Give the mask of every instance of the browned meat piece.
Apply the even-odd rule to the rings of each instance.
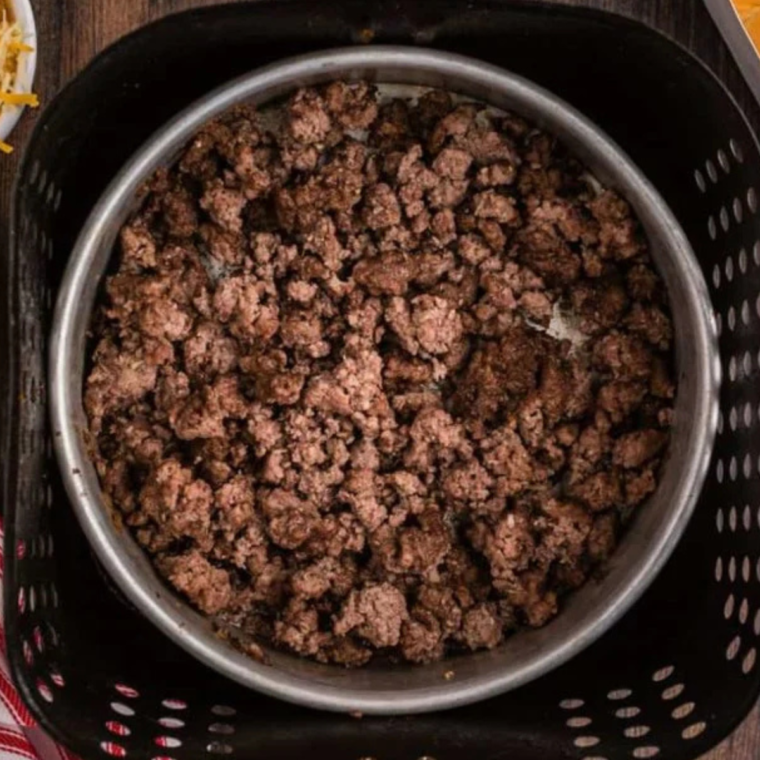
[[[480,604],[465,612],[462,629],[462,638],[467,647],[473,650],[482,649],[494,649],[502,640],[502,625],[496,610],[496,606],[492,604]]]
[[[309,89],[303,89],[291,101],[288,108],[288,128],[291,136],[296,140],[303,143],[319,143],[325,139],[331,127],[331,121],[326,109],[326,104],[322,98],[316,91]]]
[[[589,204],[589,209],[599,223],[600,227],[599,236],[599,250],[602,258],[613,258],[620,261],[628,260],[642,253],[645,249],[638,225],[627,203],[611,190],[605,190],[601,195]]]
[[[668,435],[658,430],[638,430],[621,436],[615,443],[613,451],[613,459],[614,463],[627,469],[634,469],[639,467],[662,451],[668,441]]]
[[[509,330],[499,342],[491,341],[475,352],[465,372],[455,396],[455,402],[461,414],[485,420],[492,419],[500,407],[512,396],[523,395],[536,388],[541,340],[520,326]]]
[[[388,583],[368,585],[361,589],[352,591],[342,608],[340,616],[333,627],[338,635],[344,635],[353,631],[374,646],[379,648],[396,646],[400,641],[402,625],[408,616],[405,598],[400,591]]]
[[[328,85],[325,90],[324,97],[328,111],[342,127],[353,130],[370,128],[377,117],[378,109],[374,88],[365,82],[361,82],[349,84],[342,82],[335,82]]]
[[[228,573],[221,569],[215,567],[197,550],[178,556],[169,556],[159,559],[157,563],[160,570],[174,587],[182,593],[204,613],[212,615],[219,613],[228,606],[232,598],[232,591]]]

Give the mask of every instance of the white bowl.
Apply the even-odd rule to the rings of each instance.
[[[37,33],[34,15],[30,0],[11,0],[11,4],[15,17],[22,29],[24,43],[34,48],[33,52],[23,53],[20,57],[13,92],[22,93],[32,92],[37,62]],[[0,110],[0,140],[4,142],[16,125],[24,111],[24,107],[16,106]]]

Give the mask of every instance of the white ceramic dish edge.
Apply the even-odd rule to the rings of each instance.
[[[32,52],[25,53],[20,56],[19,66],[13,91],[20,93],[32,92],[37,62],[37,34],[35,18],[30,0],[10,0],[17,20],[23,30],[24,42],[34,48]],[[0,140],[5,141],[13,130],[24,112],[25,107],[14,107],[0,111]]]

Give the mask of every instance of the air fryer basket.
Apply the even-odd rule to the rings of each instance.
[[[50,105],[40,121],[21,169],[8,256],[0,260],[8,307],[0,332],[7,371],[2,378],[2,474],[6,536],[6,632],[14,673],[28,702],[45,727],[87,759],[108,755],[186,760],[218,754],[250,758],[301,758],[306,752],[343,760],[374,756],[377,760],[483,758],[694,758],[722,739],[747,712],[760,692],[760,543],[760,388],[753,387],[760,370],[760,243],[760,153],[754,137],[730,96],[698,62],[674,44],[642,26],[603,13],[498,2],[373,3],[370,19],[361,0],[316,3],[311,0],[279,1],[192,11],[141,30],[104,53]],[[649,592],[614,629],[582,655],[532,685],[485,703],[441,715],[386,719],[325,715],[274,701],[219,678],[175,647],[119,598],[95,564],[58,481],[47,424],[45,360],[51,303],[70,247],[92,205],[114,173],[155,128],[196,97],[229,78],[286,55],[361,41],[374,35],[374,42],[419,43],[478,57],[536,80],[586,113],[622,145],[662,193],[688,235],[708,281],[721,332],[722,391],[720,431],[710,472],[694,517],[675,555]]]

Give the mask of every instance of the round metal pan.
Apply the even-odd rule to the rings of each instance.
[[[562,664],[606,632],[642,594],[671,554],[693,510],[708,465],[718,414],[719,365],[715,329],[706,286],[686,237],[659,194],[622,151],[593,124],[561,100],[527,80],[476,60],[418,48],[372,46],[326,51],[273,64],[222,86],[183,112],[152,137],[118,174],[93,210],[73,250],[58,298],[50,349],[50,395],[55,445],[67,491],[83,528],[104,566],[131,601],[164,633],[209,666],[243,684],[276,697],[316,708],[371,714],[399,714],[439,710],[474,702],[515,688]],[[648,236],[652,257],[668,288],[675,326],[678,382],[674,434],[659,487],[647,504],[641,507],[601,577],[586,584],[566,600],[560,615],[542,630],[519,632],[494,651],[467,655],[427,666],[377,666],[354,671],[318,664],[274,650],[267,650],[267,665],[248,658],[218,638],[209,622],[165,586],[129,533],[116,527],[106,507],[82,431],[87,427],[82,401],[87,332],[93,307],[120,228],[135,209],[137,190],[158,167],[170,165],[201,126],[238,103],[265,104],[299,87],[341,78],[439,87],[524,116],[558,136],[604,183],[616,189],[631,203]]]

